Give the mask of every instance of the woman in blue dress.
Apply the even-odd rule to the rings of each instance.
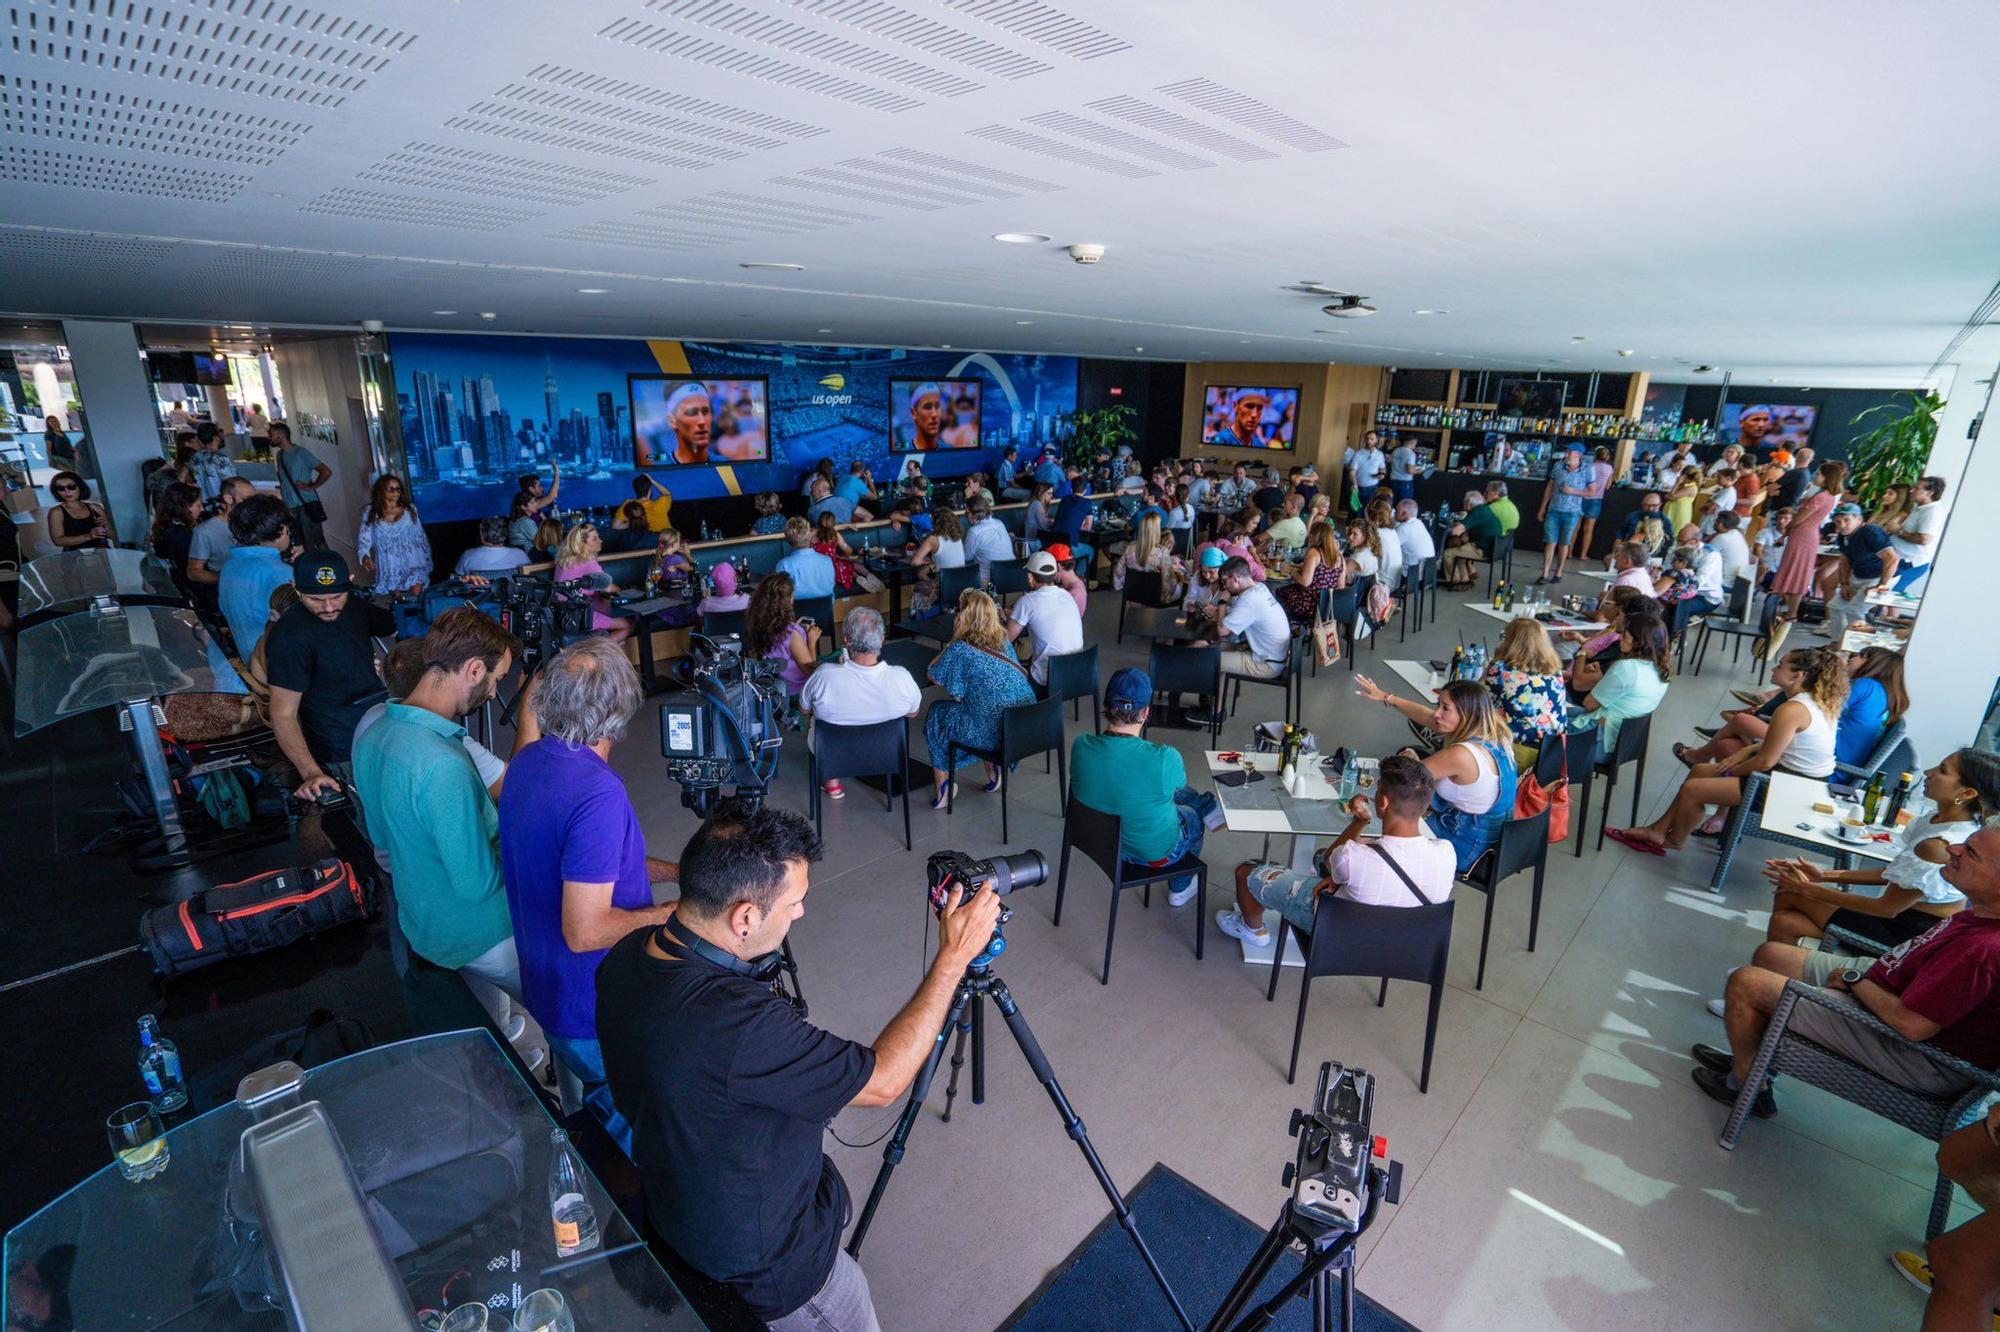
[[[932,808],[944,808],[953,774],[945,765],[951,743],[991,752],[999,746],[1000,713],[1004,708],[1035,702],[1035,692],[1027,674],[1012,654],[994,600],[980,590],[961,592],[952,638],[927,669],[930,680],[944,687],[953,697],[933,704],[925,719],[925,737],[931,758],[936,789]],[[989,762],[987,792],[999,790],[999,770]],[[959,764],[972,762],[974,755],[962,752]]]
[[[356,551],[362,570],[373,578],[373,590],[377,595],[404,592],[420,594],[431,578],[433,553],[415,507],[408,502],[408,489],[401,477],[387,472],[374,481],[369,504],[362,517]]]

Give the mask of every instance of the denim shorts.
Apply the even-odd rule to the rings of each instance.
[[[1595,519],[1601,516],[1603,499],[1599,498],[1586,498],[1581,501],[1581,517],[1587,519]]]
[[[1545,540],[1553,544],[1567,544],[1576,534],[1582,516],[1576,512],[1562,512],[1551,510],[1544,519],[1543,526]]]
[[[1252,896],[1267,910],[1277,911],[1296,929],[1310,934],[1316,908],[1316,888],[1323,876],[1316,872],[1267,863],[1254,867],[1249,873],[1247,885]]]

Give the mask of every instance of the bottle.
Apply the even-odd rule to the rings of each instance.
[[[1449,679],[1456,680],[1463,678],[1464,650],[1462,646],[1454,649],[1451,661]]]
[[[1871,825],[1876,824],[1885,796],[1885,786],[1882,774],[1878,771],[1871,779],[1866,788],[1863,801],[1865,819]]]
[[[551,1160],[548,1183],[553,1232],[558,1257],[568,1257],[597,1247],[600,1242],[600,1232],[595,1212],[584,1191],[582,1169],[563,1129],[557,1126],[551,1130]]]
[[[138,1019],[139,1045],[138,1063],[140,1074],[156,1110],[164,1114],[179,1109],[187,1105],[188,1097],[177,1046],[159,1034],[156,1018],[149,1014]]]
[[[1500,610],[1504,608],[1507,594],[1507,586],[1504,580],[1496,586],[1493,601],[1493,609]]]
[[[1343,805],[1351,802],[1358,789],[1358,760],[1351,750],[1344,761],[1341,773],[1338,794],[1339,803]]]
[[[1906,770],[1901,775],[1895,792],[1891,799],[1884,821],[1886,825],[1892,829],[1896,827],[1898,819],[1912,795],[1914,784],[1914,774]]]

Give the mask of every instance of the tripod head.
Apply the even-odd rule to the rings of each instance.
[[[1401,1165],[1387,1160],[1387,1139],[1372,1135],[1374,1079],[1368,1072],[1329,1061],[1322,1063],[1311,1107],[1293,1110],[1288,1132],[1298,1140],[1296,1160],[1284,1168],[1283,1183],[1293,1190],[1293,1215],[1302,1227],[1326,1234],[1358,1235],[1371,1222],[1379,1198],[1399,1200]],[[1386,1168],[1373,1165],[1377,1156],[1384,1158]]]
[[[977,860],[960,851],[948,850],[932,854],[927,861],[928,898],[933,911],[941,918],[945,910],[968,899],[989,884],[997,896],[1004,897],[1016,889],[1041,885],[1049,876],[1049,863],[1038,850]],[[968,973],[983,973],[1006,948],[1003,928],[1011,918],[1011,909],[1003,907],[987,947],[967,966]]]

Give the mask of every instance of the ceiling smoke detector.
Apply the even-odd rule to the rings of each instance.
[[[1340,318],[1364,318],[1376,313],[1376,308],[1365,303],[1365,298],[1357,295],[1343,295],[1336,303],[1323,307],[1323,312],[1330,316]]]
[[[1067,252],[1074,262],[1084,265],[1094,265],[1100,262],[1107,250],[1103,244],[1087,243],[1079,243],[1067,246]]]

